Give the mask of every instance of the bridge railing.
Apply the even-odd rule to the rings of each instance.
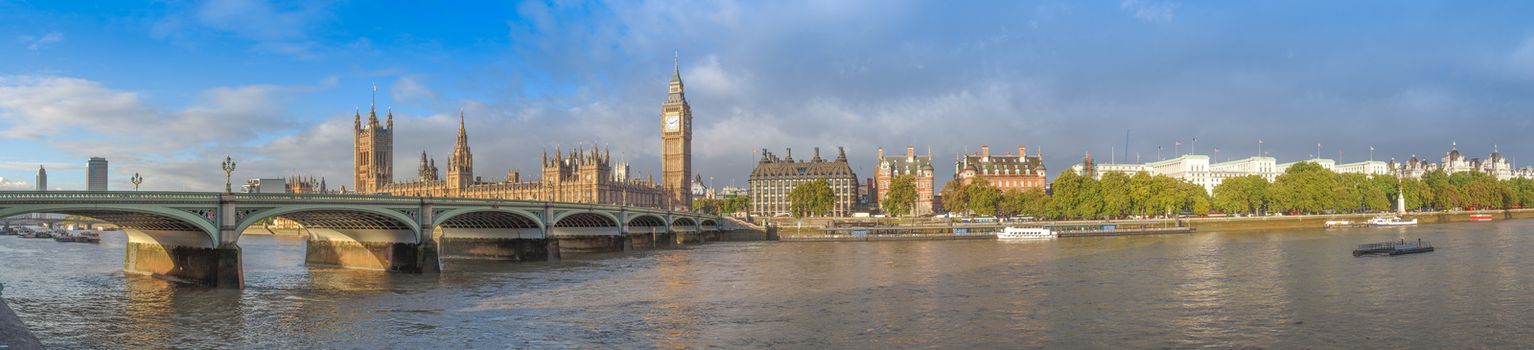
[[[112,200],[135,199],[164,200],[187,200],[218,201],[218,193],[184,192],[168,192],[88,191],[0,191],[0,200]]]
[[[628,207],[607,204],[539,201],[443,197],[413,197],[361,194],[260,193],[238,193],[226,194],[214,192],[112,191],[0,191],[0,200],[77,201],[116,200],[178,201],[217,202],[224,196],[231,196],[237,200],[262,201],[330,201],[405,204],[419,202],[423,200],[436,204],[527,206],[538,206],[549,205],[565,208],[580,208],[593,210],[624,211],[655,214],[678,214],[686,216],[709,217],[700,213],[677,212],[656,208]]]

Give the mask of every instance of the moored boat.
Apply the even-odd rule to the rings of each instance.
[[[1417,219],[1406,220],[1396,216],[1382,216],[1373,218],[1368,221],[1368,224],[1372,226],[1402,226],[1415,225],[1418,223]]]
[[[1324,225],[1329,228],[1338,227],[1343,227],[1356,226],[1353,222],[1349,220],[1327,220]]]
[[[1469,221],[1477,221],[1479,222],[1492,221],[1494,217],[1490,214],[1473,214],[1469,216]]]
[[[1026,228],[1014,227],[1007,227],[1001,232],[996,235],[999,240],[1020,240],[1043,239],[1049,239],[1056,238],[1059,236],[1049,228],[1045,227]]]
[[[1390,256],[1408,254],[1422,253],[1431,252],[1435,250],[1429,242],[1423,241],[1419,238],[1416,242],[1409,242],[1404,240],[1388,242],[1360,244],[1352,253],[1355,257],[1367,255],[1386,255]]]

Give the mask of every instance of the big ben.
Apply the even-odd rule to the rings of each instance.
[[[674,71],[668,87],[668,95],[662,108],[661,119],[663,154],[663,184],[669,197],[669,207],[675,210],[691,210],[691,183],[692,176],[691,165],[692,113],[684,95],[684,87],[679,75],[679,60],[674,62]]]

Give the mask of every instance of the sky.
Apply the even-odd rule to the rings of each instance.
[[[256,1],[73,2],[0,0],[0,189],[32,189],[37,167],[47,166],[52,190],[82,190],[86,158],[99,155],[111,161],[111,188],[129,190],[132,173],[143,175],[143,190],[221,191],[224,155],[236,159],[235,180],[298,174],[326,178],[330,186],[352,186],[352,115],[372,108],[395,113],[395,180],[411,180],[422,151],[444,164],[453,144],[460,110],[465,117],[478,176],[501,179],[509,168],[535,174],[543,149],[607,146],[640,176],[660,173],[660,110],[676,56],[694,114],[693,169],[715,186],[744,185],[763,148],[807,157],[816,146],[828,157],[844,146],[859,176],[872,176],[876,150],[932,152],[939,182],[952,177],[956,155],[986,146],[1042,152],[1052,178],[1091,152],[1098,161],[1155,160],[1193,151],[1223,160],[1256,155],[1258,148],[1283,162],[1320,156],[1350,162],[1378,159],[1419,157],[1436,161],[1453,145],[1472,157],[1485,158],[1495,147],[1521,167],[1534,161],[1534,142],[1527,136],[1534,121],[1534,3],[1511,1],[905,1],[901,0],[401,2],[387,1]]]

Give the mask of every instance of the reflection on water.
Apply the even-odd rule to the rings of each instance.
[[[13,306],[45,343],[57,348],[443,348],[924,347],[940,344],[963,348],[1119,348],[1192,347],[1331,348],[1356,346],[1450,348],[1509,348],[1534,343],[1533,254],[1534,220],[1423,226],[1415,228],[1213,233],[1143,237],[1093,238],[1014,243],[974,241],[818,243],[716,243],[682,249],[572,257],[556,262],[519,263],[452,260],[441,274],[412,275],[304,266],[302,239],[251,235],[241,239],[247,289],[208,291],[121,272],[124,236],[107,235],[100,246],[0,237],[0,279]],[[1438,252],[1387,258],[1353,258],[1349,252],[1356,243],[1418,237],[1432,241]]]

